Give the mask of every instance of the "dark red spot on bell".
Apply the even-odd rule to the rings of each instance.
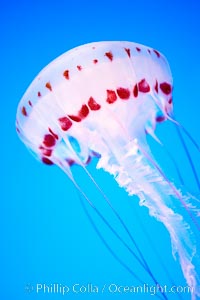
[[[46,134],[44,137],[43,142],[44,145],[49,148],[49,147],[53,147],[55,145],[56,141],[54,136],[50,134]]]
[[[69,70],[65,70],[63,73],[63,75],[68,81],[69,79]]]
[[[28,115],[25,107],[23,106],[21,110],[21,112],[23,115],[27,117]]]
[[[172,88],[170,84],[166,82],[164,82],[160,84],[160,88],[163,93],[167,95],[168,95],[172,92]]]
[[[72,126],[72,122],[71,121],[68,117],[65,116],[58,119],[58,120],[62,130],[65,131],[66,131]]]
[[[85,161],[85,165],[88,165],[91,161],[92,160],[91,156],[88,156],[88,158],[86,162]]]
[[[46,157],[42,157],[42,162],[45,164],[49,165],[53,165],[54,164],[51,160]]]
[[[117,89],[117,94],[119,97],[120,98],[123,100],[128,100],[130,96],[130,92],[129,89],[123,88],[121,87]]]
[[[155,49],[153,50],[157,57],[159,58],[160,57],[160,53],[156,50]]]
[[[41,97],[41,92],[39,90],[37,95],[39,96],[37,97]]]
[[[30,107],[31,106],[32,108],[32,103],[29,99],[28,103]]]
[[[160,123],[166,120],[166,117],[163,115],[158,116],[156,118],[156,122]]]
[[[168,101],[169,104],[172,104],[172,99],[171,97]]]
[[[115,91],[111,90],[107,90],[107,97],[106,102],[110,104],[114,103],[117,99],[117,95],[116,95]]]
[[[112,52],[106,52],[105,55],[111,62],[113,60],[113,56]]]
[[[86,117],[87,117],[88,113],[89,115],[89,110],[88,106],[84,104],[84,106],[83,104],[78,114],[78,116],[82,119]]]
[[[138,85],[136,83],[133,89],[133,93],[134,97],[137,97],[138,95]]]
[[[94,64],[97,64],[98,62],[97,58],[96,60],[95,58],[93,61]]]
[[[137,47],[136,46],[136,49],[139,53],[141,50],[141,48]]]
[[[80,72],[82,70],[82,66],[81,65],[77,65],[77,68]]]
[[[42,154],[45,156],[46,156],[50,157],[52,153],[52,150],[51,149],[47,149],[42,146],[40,146],[39,149],[40,149]]]
[[[70,167],[74,165],[75,164],[75,160],[71,159],[67,158],[69,159],[66,159],[66,161]]]
[[[49,131],[55,138],[56,139],[58,140],[59,139],[58,135],[53,132],[51,128],[48,128]]]
[[[50,83],[51,82],[47,82],[45,86],[46,86],[46,88],[50,90],[51,91],[52,91],[52,87]]]
[[[124,48],[129,58],[131,57],[131,52],[129,48]]]
[[[151,50],[149,49],[147,50],[149,54],[151,54]]]
[[[140,92],[146,93],[150,91],[150,87],[146,80],[144,79],[142,79],[138,84],[139,93]]]
[[[92,150],[91,153],[93,157],[100,158],[101,156],[102,155]]]
[[[156,92],[158,93],[158,83],[156,79],[156,82],[155,87],[154,87]]]
[[[72,120],[76,122],[81,122],[81,118],[78,116],[72,115],[68,115],[68,117]]]
[[[93,97],[90,97],[88,101],[88,105],[89,107],[92,111],[96,111],[100,109],[101,107],[101,105],[96,102]]]
[[[17,127],[16,126],[16,130],[19,134],[20,133],[20,129]]]

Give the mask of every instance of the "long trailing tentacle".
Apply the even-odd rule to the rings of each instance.
[[[174,166],[180,182],[181,184],[181,185],[185,186],[185,182],[182,175],[180,170],[177,164],[175,159],[168,149],[164,146],[166,145],[163,145],[165,151],[172,162]]]
[[[117,218],[121,224],[127,234],[137,250],[142,261],[144,265],[150,273],[156,283],[158,283],[154,276],[153,276],[152,272],[149,267],[146,260],[145,260],[144,256],[141,251],[134,238],[130,231],[123,220],[119,214],[113,206],[108,198],[99,186],[95,180],[84,166],[84,168],[86,172],[89,177],[101,194],[106,202],[114,213]]]
[[[176,196],[180,201],[190,217],[197,229],[200,231],[200,225],[195,218],[187,205],[183,199],[183,198],[179,192],[174,186],[161,169],[158,165],[148,153],[140,146],[139,147],[140,150],[143,154],[151,163],[161,175],[165,180],[168,184]]]
[[[73,176],[67,164],[66,165],[66,166],[57,161],[57,163],[68,176],[71,181],[72,181],[78,192],[82,195],[98,216],[114,235],[139,263],[152,279],[154,281],[155,285],[159,285],[159,283],[155,278],[152,273],[149,267],[144,264],[144,263],[135,253],[130,247],[116,231],[108,221],[97,208],[94,204],[87,196],[82,190],[73,177]],[[140,283],[144,284],[144,283],[132,269],[113,251],[100,232],[94,222],[90,216],[89,220],[92,221],[92,225],[105,246],[114,257],[128,272],[132,274],[132,275],[135,279],[139,280]],[[167,298],[166,294],[162,291],[160,291],[164,299],[167,300]],[[88,215],[90,213],[87,213],[87,217]]]
[[[178,164],[177,164],[175,159],[171,152],[169,151],[165,144],[164,145],[160,138],[157,137],[159,136],[156,136],[155,132],[150,132],[152,131],[147,130],[147,132],[151,137],[154,140],[160,145],[171,161],[173,165],[178,176],[180,182],[182,186],[185,186],[185,182],[182,175],[180,170]]]
[[[79,197],[81,204],[86,215],[92,226],[99,237],[104,245],[112,255],[118,262],[120,264],[135,278],[142,284],[145,284],[145,282],[140,279],[135,273],[135,272],[132,271],[129,266],[122,261],[119,257],[112,249],[106,241],[105,239],[98,228],[95,224],[91,216],[88,211],[84,202],[81,197]],[[161,291],[163,298],[167,300],[168,299],[166,295],[166,294]],[[161,299],[162,299],[160,295],[158,294],[156,294],[157,297]]]
[[[73,183],[77,189],[83,196],[87,201],[89,204],[95,211],[102,220],[113,233],[128,250],[134,257],[145,270],[152,276],[151,272],[149,268],[147,268],[146,264],[147,264],[145,260],[145,263],[140,259],[130,247],[121,237],[116,231],[109,223],[96,207],[93,203],[85,194],[74,179],[72,174],[67,171],[67,173],[65,167],[62,165],[61,167],[67,174],[70,179]],[[157,280],[156,283],[158,283]]]
[[[143,222],[140,218],[136,209],[135,214],[139,222],[141,229],[142,227],[143,232],[145,235],[147,239],[149,245],[150,245],[154,252],[156,256],[159,261],[159,262],[166,274],[168,279],[169,279],[172,286],[176,286],[176,285],[169,272],[166,266],[161,257],[159,252],[152,241],[152,240],[145,227]],[[182,298],[181,294],[179,294],[177,295],[180,300],[182,300]]]
[[[200,151],[200,147],[196,141],[184,126],[177,121],[174,117],[168,116],[167,115],[168,120],[169,120],[175,125],[177,133],[182,145],[185,152],[190,165],[195,179],[197,185],[200,192],[200,182],[198,174],[192,158],[189,150],[187,146],[181,131],[182,130],[183,132],[189,139],[197,150],[199,153]]]
[[[92,176],[88,171],[84,164],[81,162],[79,157],[77,155],[77,160],[91,180],[100,193],[115,215],[129,237],[131,241],[135,247],[139,255],[139,256],[127,245],[114,229],[110,228],[113,232],[129,251],[135,258],[150,276],[154,282],[155,284],[159,284],[159,283],[155,276],[152,272],[143,254],[130,231],[123,220],[120,215],[113,206],[108,198],[105,194]],[[103,215],[100,216],[98,211],[97,213],[101,219],[104,219],[104,223],[108,223],[107,224],[108,227],[112,227],[111,226],[103,216]],[[172,282],[172,278],[169,278],[170,282]],[[75,153],[73,148],[71,150]]]
[[[141,280],[136,273],[132,271],[130,267],[129,267],[120,259],[118,255],[114,252],[106,241],[105,239],[98,228],[95,224],[81,196],[84,196],[82,195],[78,195],[78,197],[80,201],[84,211],[92,226],[99,237],[103,243],[112,255],[127,271],[137,280],[142,284],[144,284],[144,281]]]
[[[174,115],[173,117],[171,116],[167,116],[167,119],[174,123],[177,126],[182,129],[185,134],[186,134],[193,144],[198,151],[199,153],[200,151],[200,147],[199,145],[193,137],[185,127],[174,118]]]
[[[177,132],[184,149],[189,162],[192,169],[193,174],[197,185],[200,192],[200,180],[199,180],[197,172],[191,156],[187,146],[185,142],[179,127],[176,127]]]
[[[199,281],[199,277],[194,265],[193,260],[196,254],[197,249],[196,248],[197,244],[193,243],[191,233],[190,228],[183,220],[181,216],[174,211],[168,208],[163,201],[163,206],[160,210],[160,215],[156,211],[155,216],[162,222],[163,222],[168,229],[172,242],[173,249],[175,249],[174,253],[178,252],[179,256],[180,262],[184,276],[189,286],[197,289],[198,285]],[[149,154],[142,147],[138,145],[139,150],[143,155],[154,167],[158,172],[169,187],[169,195],[174,195],[176,200],[178,199],[185,209],[193,222],[198,231],[200,231],[200,226],[187,204],[185,203],[184,198],[176,188],[169,180],[157,164]],[[199,291],[197,290],[191,295],[193,300],[196,299],[196,296],[199,296]],[[151,202],[152,198],[148,199],[150,204],[145,205],[152,211],[152,204]],[[171,223],[175,225],[172,228]],[[173,230],[177,228],[177,232]],[[178,230],[179,226],[181,230]],[[156,182],[155,185],[156,188]]]

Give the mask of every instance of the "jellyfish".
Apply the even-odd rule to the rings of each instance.
[[[198,273],[199,266],[194,262],[197,255],[197,240],[193,232],[192,227],[199,233],[200,227],[197,219],[200,214],[198,207],[199,200],[185,189],[185,185],[175,161],[170,153],[168,154],[173,162],[180,179],[179,185],[166,175],[153,153],[151,147],[148,143],[148,136],[162,146],[162,141],[156,136],[156,128],[165,122],[170,122],[176,127],[189,161],[198,186],[200,186],[196,169],[183,138],[182,132],[186,134],[199,151],[199,147],[193,138],[187,131],[174,117],[173,110],[172,92],[173,88],[172,75],[166,58],[157,50],[132,42],[115,42],[96,42],[77,47],[65,53],[53,61],[39,73],[25,93],[18,106],[16,122],[16,128],[20,138],[36,157],[45,164],[58,166],[66,173],[77,189],[115,235],[141,264],[156,284],[159,282],[151,270],[123,219],[86,168],[90,161],[96,159],[96,169],[102,169],[112,175],[120,187],[124,188],[129,196],[136,195],[139,199],[139,204],[148,208],[149,214],[163,224],[168,232],[170,237],[173,255],[178,257],[183,274],[188,285],[195,289],[191,296],[193,300],[199,296],[198,286],[199,282]],[[73,176],[72,168],[74,164],[79,165],[84,170],[110,207],[131,239],[139,254],[135,253],[96,207],[84,192]],[[112,254],[133,276],[137,277],[133,270],[110,247],[86,211],[94,228]],[[187,215],[187,222],[176,207],[181,207]],[[167,299],[167,295],[161,292],[160,299]]]

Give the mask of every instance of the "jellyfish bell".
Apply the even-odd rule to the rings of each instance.
[[[31,143],[31,149],[40,156],[51,156],[54,149],[58,149],[60,139],[59,134],[52,134],[55,126],[55,131],[70,132],[76,136],[78,141],[84,138],[83,134],[77,133],[91,127],[93,132],[97,132],[96,128],[103,127],[108,133],[108,128],[114,134],[116,126],[120,127],[123,137],[125,128],[127,133],[132,137],[145,132],[144,128],[149,132],[153,132],[156,122],[163,121],[172,104],[171,99],[172,79],[169,67],[163,56],[157,51],[134,43],[106,42],[104,43],[95,43],[79,47],[62,55],[43,70],[32,83],[22,99],[18,109],[18,128],[21,138],[26,138],[26,142]],[[49,117],[50,110],[53,114]],[[119,125],[115,125],[117,119]],[[87,150],[85,154],[87,162]],[[101,119],[105,120],[102,125]],[[51,140],[48,144],[47,138]],[[84,143],[80,143],[83,148]],[[47,158],[42,158],[47,162]]]
[[[67,52],[56,59],[39,73],[24,95],[18,106],[16,126],[19,136],[29,149],[45,164],[56,164],[61,167],[78,187],[71,172],[71,166],[76,163],[84,168],[93,157],[98,157],[97,168],[101,168],[113,175],[118,184],[126,190],[129,195],[138,195],[141,205],[148,207],[149,213],[163,223],[168,231],[172,242],[173,253],[178,253],[180,264],[187,284],[196,288],[198,284],[197,267],[193,264],[193,259],[196,254],[196,246],[191,237],[190,226],[185,223],[182,217],[170,204],[174,199],[186,209],[193,223],[198,227],[198,223],[190,210],[189,200],[181,192],[168,178],[161,169],[152,155],[146,136],[151,135],[155,140],[160,141],[155,134],[155,128],[159,123],[170,120],[176,123],[172,118],[173,111],[172,96],[172,75],[166,59],[161,53],[154,49],[130,42],[97,42],[78,47]],[[197,292],[192,294],[194,300]]]

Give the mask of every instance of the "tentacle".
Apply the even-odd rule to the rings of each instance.
[[[169,158],[171,161],[175,169],[178,176],[180,182],[182,186],[185,186],[185,182],[182,175],[180,170],[177,164],[175,159],[171,153],[163,143],[157,136],[153,130],[152,128],[151,130],[147,130],[147,133],[161,146],[166,153]]]
[[[191,167],[195,180],[199,190],[200,192],[200,183],[196,169],[191,156],[187,146],[182,135],[179,127],[176,127],[178,135],[185,151],[187,157]]]
[[[58,161],[57,162],[57,163],[60,167],[68,176],[73,183],[77,190],[85,199],[95,212],[100,218],[103,222],[117,238],[122,244],[131,254],[139,263],[149,275],[153,280],[156,285],[160,284],[157,281],[154,277],[151,271],[148,266],[146,267],[144,263],[142,261],[129,246],[116,231],[110,224],[97,208],[93,203],[82,190],[73,177],[71,171],[67,165],[66,166],[66,167]],[[109,251],[114,257],[128,272],[132,274],[132,276],[138,280],[139,280],[139,282],[145,284],[127,264],[123,262],[123,260],[119,258],[117,254],[111,249],[109,245],[103,237],[99,230],[97,228],[90,215],[89,219],[98,235],[101,239],[106,247]],[[163,291],[161,291],[162,297],[166,300],[168,299],[166,295]],[[87,217],[89,215],[88,211],[87,213]],[[160,298],[159,294],[157,296]]]
[[[174,116],[167,116],[167,119],[173,123],[175,125],[178,136],[182,144],[183,148],[185,152],[190,165],[199,191],[200,191],[200,182],[198,174],[192,158],[188,148],[186,144],[183,136],[181,132],[181,129],[184,133],[189,139],[197,150],[199,153],[200,151],[200,147],[196,141],[192,136],[186,129],[185,127],[176,120]]]
[[[142,284],[144,284],[144,281],[143,281],[137,276],[135,272],[133,272],[129,266],[122,261],[119,257],[112,249],[106,241],[102,234],[101,235],[100,231],[95,224],[92,218],[87,209],[85,204],[81,198],[81,196],[79,196],[80,201],[84,211],[88,219],[92,225],[92,226],[99,237],[105,246],[116,260],[137,280]],[[98,213],[95,208],[95,212],[96,211],[98,215]]]
[[[113,206],[108,198],[99,186],[95,180],[92,176],[88,171],[84,164],[82,163],[80,159],[77,155],[75,151],[71,146],[67,139],[64,136],[63,138],[67,144],[68,148],[69,147],[76,157],[77,160],[93,183],[100,193],[115,215],[124,229],[125,231],[128,235],[136,249],[137,249],[139,256],[137,256],[130,248],[130,250],[137,260],[139,260],[140,264],[142,263],[143,267],[147,270],[149,274],[157,285],[158,282],[150,269],[142,253],[133,236],[123,220],[120,216],[119,214]],[[140,255],[140,259],[139,257]]]
[[[77,160],[91,180],[95,186],[99,191],[103,197],[104,199],[111,209],[128,235],[136,249],[139,255],[139,256],[123,241],[121,237],[119,237],[116,231],[114,232],[116,233],[113,232],[121,241],[124,245],[129,251],[148,273],[154,282],[155,284],[159,284],[158,280],[156,279],[142,253],[133,236],[123,220],[120,216],[119,214],[113,206],[108,198],[96,182],[95,180],[88,171],[85,166],[80,160],[80,159],[76,154],[74,150],[70,145],[67,139],[66,142],[67,143],[69,144],[68,147],[71,147],[71,151],[73,151],[77,158]],[[101,214],[101,219],[105,219],[104,218]],[[105,223],[108,221],[104,220],[104,224]],[[107,224],[108,227],[111,227],[109,226],[111,225]],[[112,231],[114,230],[110,228]],[[64,139],[66,138],[64,137],[63,137]]]
[[[196,141],[184,126],[180,123],[173,117],[169,116],[167,116],[167,119],[174,123],[177,127],[181,128],[186,135],[191,141],[195,147],[198,151],[199,153],[200,151],[200,147],[198,143]]]
[[[71,171],[67,170],[67,172],[65,168],[62,164],[62,166],[60,166],[63,170],[68,176],[75,186],[76,188],[83,196],[87,201],[89,204],[95,211],[105,224],[127,249],[139,263],[149,274],[150,276],[151,274],[148,269],[144,263],[134,252],[129,246],[121,237],[109,223],[105,218],[95,206],[92,201],[89,200],[89,199],[82,190],[76,182],[72,175]],[[156,282],[157,284],[157,281]]]
[[[198,275],[192,262],[193,259],[196,254],[196,246],[192,240],[190,228],[184,221],[181,215],[172,210],[164,200],[168,201],[170,197],[168,196],[173,196],[178,199],[185,209],[192,220],[197,229],[200,230],[200,226],[187,205],[184,200],[184,199],[180,193],[173,185],[165,175],[157,164],[149,154],[140,146],[139,147],[140,151],[144,156],[152,165],[159,173],[163,179],[163,184],[166,183],[170,189],[163,188],[162,193],[160,189],[161,196],[159,196],[158,189],[157,181],[155,176],[154,183],[152,180],[152,189],[150,185],[145,193],[145,197],[147,201],[141,203],[149,208],[151,213],[159,220],[165,225],[169,232],[172,242],[173,252],[178,252],[179,256],[180,262],[184,276],[189,286],[196,289],[199,281]],[[196,299],[196,295],[200,295],[197,290],[192,296],[192,299]],[[153,186],[156,186],[154,191]],[[161,186],[161,183],[158,185]]]
[[[119,257],[111,248],[108,243],[107,243],[105,239],[98,228],[95,224],[90,214],[89,213],[88,209],[87,209],[85,204],[81,197],[82,195],[78,195],[78,197],[80,201],[84,211],[87,217],[95,231],[105,246],[116,260],[129,272],[132,276],[142,284],[144,284],[144,281],[141,280],[136,273],[131,270]]]
[[[170,282],[172,286],[176,286],[176,284],[170,274],[166,266],[161,257],[159,252],[153,243],[153,242],[144,225],[143,221],[142,221],[137,213],[137,211],[135,211],[135,215],[136,215],[139,222],[141,229],[142,227],[143,232],[145,235],[148,241],[148,243],[151,247],[156,255],[157,259],[159,259],[160,264],[165,272],[166,275]],[[181,300],[182,300],[182,298],[181,294],[178,294],[178,298]]]
[[[185,186],[186,185],[180,170],[177,164],[175,159],[168,149],[167,149],[165,145],[163,145],[164,148],[167,154],[172,162],[174,166],[180,182],[182,186]]]
[[[139,148],[140,150],[143,154],[151,163],[161,175],[163,178],[167,183],[170,187],[176,196],[180,201],[190,217],[197,229],[200,231],[200,225],[197,221],[187,205],[183,199],[182,195],[180,193],[174,186],[171,182],[163,172],[156,162],[153,159],[140,145]]]
[[[79,197],[81,204],[85,213],[93,228],[101,240],[104,245],[112,255],[118,262],[121,265],[136,279],[142,284],[145,284],[145,282],[140,279],[130,268],[130,267],[122,261],[119,257],[112,249],[106,241],[104,237],[102,235],[100,231],[95,224],[91,216],[88,211],[84,202],[81,197]],[[168,299],[165,293],[161,291],[161,293],[164,299],[166,300]],[[160,295],[158,294],[156,294],[157,297],[161,299],[162,299]]]
[[[128,235],[138,252],[141,259],[143,263],[150,273],[152,277],[153,277],[155,282],[158,283],[154,276],[153,275],[145,259],[143,254],[142,253],[133,236],[123,220],[119,214],[113,206],[108,198],[102,190],[94,179],[85,167],[84,168],[87,174],[91,180],[94,184],[95,186],[99,191],[111,209],[114,213],[117,218],[121,224],[125,231]]]

